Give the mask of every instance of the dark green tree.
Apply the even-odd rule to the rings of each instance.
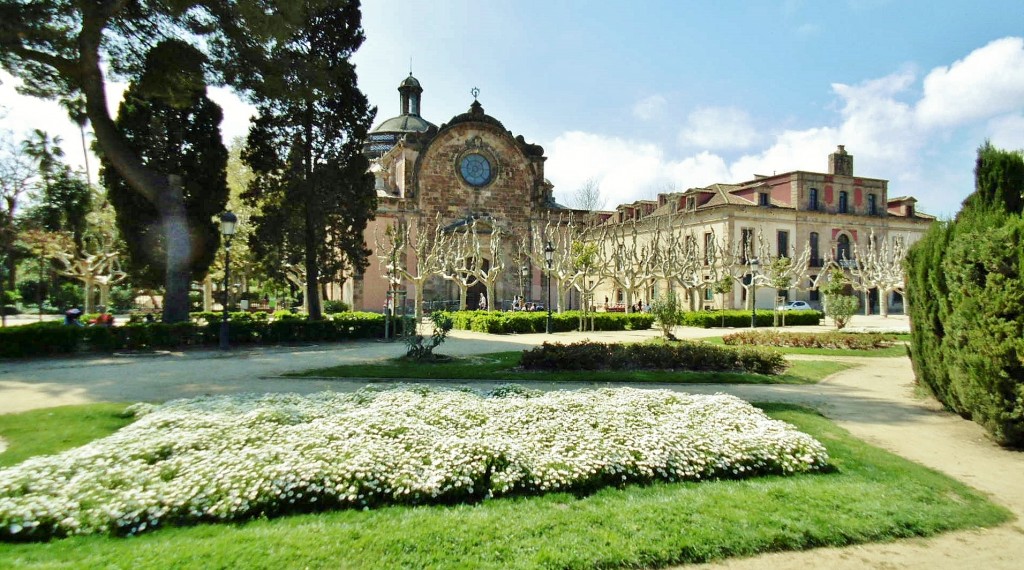
[[[193,47],[178,40],[168,40],[156,45],[149,55],[141,79],[130,83],[118,113],[116,124],[128,147],[139,156],[147,168],[181,177],[190,248],[188,268],[191,280],[202,279],[213,260],[220,242],[219,227],[213,221],[214,216],[224,210],[228,197],[226,177],[227,150],[222,141],[220,127],[222,116],[221,108],[207,97],[203,71],[205,56]],[[160,227],[160,214],[154,205],[132,189],[115,168],[101,155],[101,178],[116,213],[117,226],[127,245],[128,257],[126,269],[137,285],[158,289],[166,280],[167,244]],[[166,69],[167,62],[173,62],[173,68]]]
[[[964,206],[952,223],[935,225],[912,249],[908,258],[908,290],[912,328],[911,353],[917,376],[946,407],[983,425],[1000,444],[1024,447],[1024,270],[1024,218],[1021,211],[1021,195],[1024,190],[1024,157],[1022,153],[999,150],[986,143],[978,151],[975,192],[965,200]]]
[[[976,178],[976,191],[964,201],[965,208],[977,209],[990,207],[1002,212],[1017,213],[1024,212],[1024,164],[1021,151],[1014,152],[997,149],[987,141],[978,150],[975,172]]]
[[[360,149],[375,114],[357,85],[356,71],[349,59],[364,39],[358,1],[328,0],[319,5],[303,5],[305,24],[273,52],[277,72],[268,77],[264,96],[257,97],[259,115],[251,128],[244,158],[255,174],[245,198],[262,212],[251,220],[256,228],[249,245],[259,260],[302,262],[306,283],[306,296],[310,319],[322,317],[318,291],[322,275],[340,279],[347,267],[357,272],[366,267],[368,252],[362,234],[376,206],[373,179]]]
[[[36,186],[35,206],[26,213],[26,221],[31,225],[53,232],[65,231],[71,234],[76,247],[81,249],[87,225],[86,217],[92,206],[92,190],[84,179],[75,173],[63,162],[64,152],[60,145],[62,141],[59,137],[51,137],[44,131],[37,129],[22,143],[23,153],[36,163],[38,174]]]
[[[22,79],[21,93],[70,103],[81,98],[103,156],[135,192],[151,203],[160,215],[161,228],[167,247],[164,320],[170,322],[187,320],[190,254],[191,250],[183,192],[177,177],[147,166],[125,141],[108,111],[105,88],[107,72],[120,80],[137,78],[148,50],[164,39],[183,38],[210,56],[210,76],[244,91],[257,91],[274,76],[266,65],[270,50],[295,33],[296,26],[304,22],[306,7],[318,1],[294,2],[287,0],[169,0],[164,2],[43,0],[0,0],[0,67]]]

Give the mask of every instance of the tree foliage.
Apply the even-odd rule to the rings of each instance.
[[[1001,445],[1024,446],[1024,218],[1021,211],[1021,194],[1024,190],[1024,158],[1021,153],[998,150],[986,143],[978,151],[975,192],[968,197],[955,221],[934,226],[908,253],[908,291],[912,329],[911,351],[916,377],[947,407],[982,424]]]
[[[252,219],[256,230],[250,246],[258,259],[296,262],[301,259],[305,267],[307,304],[311,318],[321,317],[318,288],[322,275],[340,279],[348,272],[359,273],[366,267],[369,251],[363,241],[363,232],[376,207],[373,176],[368,171],[369,163],[360,151],[375,113],[358,87],[355,69],[349,59],[364,39],[358,1],[328,0],[316,5],[304,5],[301,9],[304,24],[271,52],[276,73],[266,78],[267,85],[257,97],[259,114],[250,131],[247,149],[243,156],[255,174],[246,198],[260,207],[261,213]]]
[[[204,73],[246,92],[258,92],[276,78],[269,56],[271,50],[280,45],[280,39],[292,35],[311,1],[300,3],[281,0],[239,0],[231,2],[208,0],[170,0],[162,2],[82,2],[67,0],[0,0],[0,66],[23,81],[18,90],[24,94],[61,101],[69,109],[84,109],[105,159],[124,179],[129,187],[156,207],[167,248],[164,321],[174,322],[188,319],[188,277],[191,249],[182,189],[168,173],[149,167],[120,134],[107,108],[106,74],[120,80],[140,78],[146,54],[163,40],[179,38],[202,50],[210,58]],[[158,81],[162,89],[173,91],[176,85]]]
[[[129,84],[119,111],[116,124],[128,147],[139,156],[147,168],[181,177],[190,248],[188,268],[191,279],[201,279],[206,273],[218,249],[220,238],[219,229],[212,218],[224,210],[228,195],[226,176],[227,151],[221,139],[220,125],[222,118],[221,108],[207,97],[202,68],[204,57],[198,50],[178,40],[168,40],[157,45],[150,53],[140,79]],[[128,262],[126,267],[136,285],[156,289],[166,280],[167,264],[166,236],[160,231],[160,214],[156,206],[131,188],[126,179],[101,155],[101,178],[117,213],[117,225],[128,246]],[[173,69],[166,69],[168,62],[173,62]]]

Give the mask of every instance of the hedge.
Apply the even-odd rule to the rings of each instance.
[[[672,343],[655,343],[611,344],[583,341],[574,344],[548,343],[523,352],[521,364],[526,370],[566,370],[643,369],[709,371],[738,371],[762,374],[780,374],[786,369],[786,363],[782,353],[764,349],[720,346],[700,341],[680,341]]]
[[[877,333],[844,333],[840,332],[810,333],[783,332],[775,330],[750,330],[729,334],[722,337],[725,344],[735,346],[739,345],[808,348],[868,350],[886,348],[892,346],[896,340],[896,336]]]
[[[493,334],[508,334],[539,333],[546,332],[547,312],[462,311],[451,313],[453,321],[453,328]],[[635,313],[629,314],[600,312],[602,313],[590,313],[586,325],[586,330],[590,330],[590,317],[593,317],[594,331],[645,330],[653,326],[654,316],[648,313]],[[552,313],[552,332],[565,332],[579,330],[581,313],[577,311],[566,311],[561,313]]]
[[[982,425],[998,444],[1024,448],[1024,223],[1022,189],[1024,185],[1024,156],[1019,152],[998,150],[987,143],[979,149],[975,172],[976,188],[953,221],[936,223],[907,253],[907,293],[911,330],[910,354],[918,382],[930,389],[934,396],[949,409]]]
[[[130,323],[116,327],[93,326],[85,327],[65,326],[58,322],[46,322],[12,327],[0,328],[0,357],[24,357],[74,353],[80,351],[110,352],[122,350],[177,349],[191,347],[215,346],[219,343],[220,317],[215,318],[209,313],[196,313],[192,322],[172,323]],[[232,345],[246,344],[349,340],[383,337],[384,317],[380,313],[338,313],[320,321],[309,321],[303,316],[290,315],[286,318],[271,321],[266,318],[245,318],[249,313],[232,314],[229,329],[229,340]]]
[[[734,328],[749,327],[751,322],[751,310],[727,310],[723,311],[696,311],[683,313],[681,325],[702,328],[729,327]],[[822,312],[814,310],[785,311],[785,326],[796,326],[819,325],[824,316]],[[757,310],[756,317],[756,327],[773,327],[775,322],[775,314],[771,309]],[[782,318],[780,310],[779,323],[781,327]]]

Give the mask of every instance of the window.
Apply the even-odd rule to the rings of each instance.
[[[713,288],[707,286],[704,290],[704,300],[707,301],[713,301],[714,299],[714,292]]]
[[[704,266],[710,265],[714,256],[714,235],[711,231],[704,234]]]
[[[841,234],[838,238],[837,243],[836,258],[841,265],[845,261],[852,260],[850,239],[846,234]]]
[[[820,294],[817,288],[813,288],[808,291],[809,295],[809,301],[820,301]],[[810,275],[810,281],[812,286],[817,278],[817,275]]]
[[[906,216],[909,217],[914,217],[915,215],[914,210],[914,206],[911,204],[907,204],[906,207]]]
[[[868,215],[877,215],[877,198],[875,194],[868,194]]]
[[[686,210],[689,211],[695,211],[696,207],[696,201],[695,197],[687,197],[686,200]]]
[[[769,206],[770,202],[768,193],[758,193],[758,206]]]
[[[808,210],[819,210],[818,201],[819,200],[818,193],[818,188],[810,188],[809,193]]]
[[[839,196],[838,213],[848,213],[848,192],[844,191],[840,191]]]
[[[819,254],[819,234],[816,232],[811,232],[809,237],[810,257],[810,267],[819,267],[823,264]]]
[[[789,232],[781,230],[777,232],[777,239],[778,257],[789,257]]]
[[[741,263],[745,264],[748,263],[749,258],[752,257],[754,248],[754,230],[751,228],[743,228],[741,231],[741,244],[742,248]]]

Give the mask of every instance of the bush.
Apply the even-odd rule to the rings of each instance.
[[[703,328],[711,328],[720,327],[735,328],[750,327],[751,311],[747,310],[727,310],[725,311],[697,311],[682,313],[682,325]],[[801,310],[799,311],[788,311],[786,317],[786,326],[814,326],[819,325],[824,313],[814,310]],[[757,310],[756,323],[758,327],[772,327],[774,323],[774,312],[769,309]]]
[[[195,313],[191,322],[169,324],[158,322],[146,323],[136,319],[122,326],[108,327],[69,327],[53,322],[2,328],[0,332],[0,357],[25,357],[72,353],[78,350],[107,352],[121,350],[138,350],[180,348],[218,345],[221,313]],[[384,316],[374,313],[341,313],[331,319],[320,321],[307,321],[305,317],[288,314],[287,318],[269,322],[266,314],[238,312],[230,314],[229,341],[233,344],[244,344],[277,342],[337,341],[351,339],[379,338],[383,336]]]
[[[453,320],[453,328],[460,330],[468,330],[493,334],[516,334],[546,332],[547,313],[542,311],[534,312],[466,311],[450,313]],[[591,313],[595,331],[647,330],[653,325],[654,317],[651,313],[624,314],[620,313]],[[581,311],[566,311],[552,314],[552,332],[565,332],[578,330]]]
[[[667,292],[665,295],[657,297],[651,305],[651,313],[657,321],[659,326],[662,330],[663,336],[667,339],[675,339],[672,330],[682,322],[682,315],[679,308],[678,296],[673,292]]]
[[[14,305],[5,305],[0,307],[0,311],[5,315],[17,315],[21,313],[18,307]]]
[[[133,309],[135,296],[134,290],[130,287],[124,286],[117,286],[112,288],[109,294],[108,299],[109,304],[108,311],[118,313],[127,313]]]
[[[82,287],[74,283],[62,283],[50,298],[50,304],[63,310],[65,310],[83,305],[84,296]]]
[[[351,310],[350,306],[343,301],[337,300],[325,300],[323,303],[323,312],[326,314],[331,314],[347,312]]]
[[[786,363],[782,354],[775,351],[714,345],[698,341],[684,341],[662,344],[647,343],[627,344],[609,344],[583,341],[569,345],[547,343],[523,352],[521,364],[526,370],[592,370],[615,369],[644,369],[710,371],[738,371],[762,374],[780,374],[786,369]]]
[[[867,350],[884,348],[892,346],[896,340],[894,336],[877,333],[841,333],[837,332],[819,333],[802,333],[782,332],[771,330],[761,331],[743,331],[723,336],[723,342],[728,345],[744,345],[805,348],[838,349]]]

